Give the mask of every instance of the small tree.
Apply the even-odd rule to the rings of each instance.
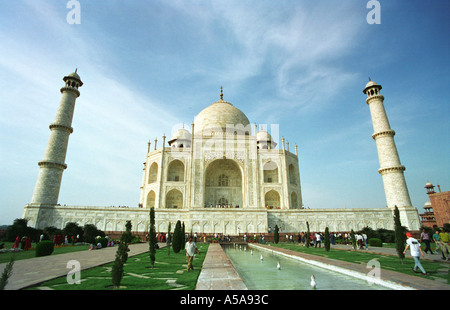
[[[310,244],[310,231],[309,224],[310,223],[306,222],[307,228],[307,232],[305,237],[306,247],[309,248]]]
[[[172,245],[174,252],[174,253],[178,253],[181,249],[181,235],[182,233],[181,222],[178,220],[175,227],[173,235]]]
[[[405,231],[401,225],[400,215],[397,206],[395,206],[394,211],[394,222],[395,236],[396,250],[398,255],[401,260],[401,261],[403,265],[403,260],[405,256],[403,253],[405,248],[405,244],[406,240]]]
[[[275,225],[274,237],[274,241],[277,245],[279,242],[279,229],[277,225]]]
[[[180,250],[184,250],[185,248],[186,239],[185,226],[184,221],[182,224],[182,232],[180,238],[181,247]]]
[[[12,273],[14,262],[14,257],[13,255],[10,259],[9,263],[6,265],[1,275],[0,280],[0,290],[4,290],[8,282],[8,280]]]
[[[351,233],[350,235],[353,249],[356,250],[357,248],[355,233],[354,232],[352,228]]]
[[[122,234],[116,255],[115,261],[112,270],[112,283],[115,289],[118,289],[123,276],[124,266],[127,260],[129,251],[128,244],[132,237],[131,230],[132,224],[131,226],[131,221],[127,221],[126,226],[126,231]]]
[[[330,238],[329,229],[330,228],[326,227],[324,237],[324,243],[325,249],[326,251],[330,251]]]
[[[155,212],[153,206],[150,210],[150,220],[149,239],[149,252],[150,260],[152,268],[154,268],[155,259],[156,245],[157,241],[156,239],[155,222]]]
[[[168,226],[168,230],[167,235],[166,242],[168,250],[168,255],[170,258],[170,253],[171,241],[172,237],[171,239],[171,223],[169,222]]]

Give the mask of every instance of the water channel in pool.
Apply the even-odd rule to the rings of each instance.
[[[234,267],[246,285],[249,290],[311,290],[311,276],[314,275],[316,285],[315,289],[322,290],[385,290],[391,288],[375,284],[370,284],[365,280],[360,279],[344,274],[322,268],[290,258],[242,245],[235,244],[233,245],[223,245],[224,251],[231,261]],[[277,268],[278,261],[281,268]]]

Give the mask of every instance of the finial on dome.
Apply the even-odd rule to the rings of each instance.
[[[221,85],[220,92],[220,99],[223,100],[223,88]]]
[[[77,67],[75,70],[75,73],[77,73]]]
[[[369,81],[371,81],[370,75],[369,77]]]

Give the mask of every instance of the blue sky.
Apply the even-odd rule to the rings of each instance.
[[[279,124],[280,134],[292,144],[298,143],[303,204],[311,208],[383,208],[386,204],[377,155],[369,109],[362,91],[370,77],[383,86],[385,105],[402,163],[406,168],[405,175],[412,202],[421,212],[428,198],[424,186],[429,181],[445,190],[450,190],[449,100],[446,94],[449,89],[450,22],[447,16],[450,6],[449,1],[381,1],[381,24],[367,24],[367,0],[229,1],[146,1],[80,1],[81,24],[67,23],[68,0],[0,1],[0,224],[8,224],[22,216],[23,208],[30,201],[49,134],[48,125],[53,122],[59,102],[63,76],[77,69],[84,83],[76,105],[66,162],[59,199],[60,204],[92,206],[128,205],[137,207],[148,140],[168,136],[183,123],[190,125],[197,113],[219,99],[219,87],[224,86],[224,98],[243,111],[253,124]]]

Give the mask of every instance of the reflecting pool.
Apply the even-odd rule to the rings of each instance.
[[[242,245],[227,245],[222,247],[238,273],[246,285],[249,290],[310,290],[314,289],[321,290],[385,290],[390,288],[375,284],[370,284],[365,280],[360,279],[333,271],[328,270],[315,266],[290,258],[264,251]],[[311,277],[313,274],[316,285],[315,289],[311,285]],[[279,262],[280,268],[276,268]]]

